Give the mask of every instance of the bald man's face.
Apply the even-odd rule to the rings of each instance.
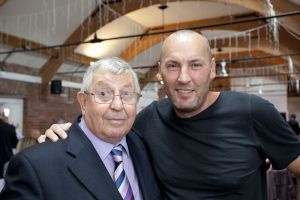
[[[159,67],[159,72],[161,75],[164,82],[165,90],[168,96],[173,102],[176,113],[180,116],[184,117],[188,113],[189,116],[199,113],[203,104],[206,100],[207,95],[209,88],[210,82],[215,76],[215,60],[210,58],[208,51],[208,44],[199,34],[193,33],[195,34],[172,35],[168,38],[166,40],[162,48],[161,60]]]

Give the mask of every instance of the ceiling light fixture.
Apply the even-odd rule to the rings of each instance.
[[[169,7],[167,5],[164,1],[164,3],[161,3],[161,4],[158,8],[162,10],[164,10]]]
[[[160,6],[158,7],[162,12],[162,29],[164,29],[165,19],[165,11],[164,13],[165,9],[169,8],[168,7],[166,2],[161,2]]]
[[[97,37],[97,33],[95,31],[94,38],[88,41],[90,43],[99,43],[103,41],[103,40]]]

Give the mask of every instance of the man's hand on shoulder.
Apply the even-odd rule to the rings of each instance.
[[[45,142],[46,138],[48,138],[55,142],[59,140],[59,137],[63,139],[67,138],[67,134],[66,131],[69,130],[69,129],[72,124],[73,123],[67,122],[69,123],[61,124],[52,124],[49,129],[46,130],[44,134],[38,137],[38,142],[41,143]]]

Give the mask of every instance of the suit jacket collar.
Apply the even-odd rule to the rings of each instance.
[[[149,174],[147,170],[151,169],[150,168],[144,167],[143,163],[144,165],[146,155],[143,155],[147,152],[141,150],[140,145],[142,144],[138,144],[135,137],[137,137],[136,132],[135,134],[132,130],[127,134],[126,138],[128,147],[130,154],[134,167],[136,175],[138,179],[139,184],[139,188],[142,194],[143,198],[143,200],[151,200],[151,194],[149,194],[153,191],[149,191],[148,184],[147,186],[148,176],[152,176]]]
[[[122,200],[122,198],[114,184],[112,179],[106,169],[102,161],[95,150],[91,143],[82,131],[76,121],[71,127],[69,131],[70,132],[68,142],[68,146],[67,151],[70,156],[73,157],[68,165],[71,172],[93,196],[97,199],[107,199]]]

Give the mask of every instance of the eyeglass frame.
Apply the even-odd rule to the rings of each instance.
[[[131,104],[125,103],[123,101],[123,97],[122,99],[123,94],[117,94],[119,95],[113,94],[112,93],[112,98],[107,102],[101,103],[103,102],[97,102],[96,98],[97,94],[97,93],[90,92],[86,91],[83,91],[84,94],[94,96],[94,99],[96,103],[101,104],[111,104],[114,100],[115,97],[118,96],[120,97],[122,104],[131,105],[135,105],[138,101],[140,97],[141,97],[143,96],[139,93],[135,92],[130,92],[130,94],[135,94],[137,96],[137,100],[136,103]]]

